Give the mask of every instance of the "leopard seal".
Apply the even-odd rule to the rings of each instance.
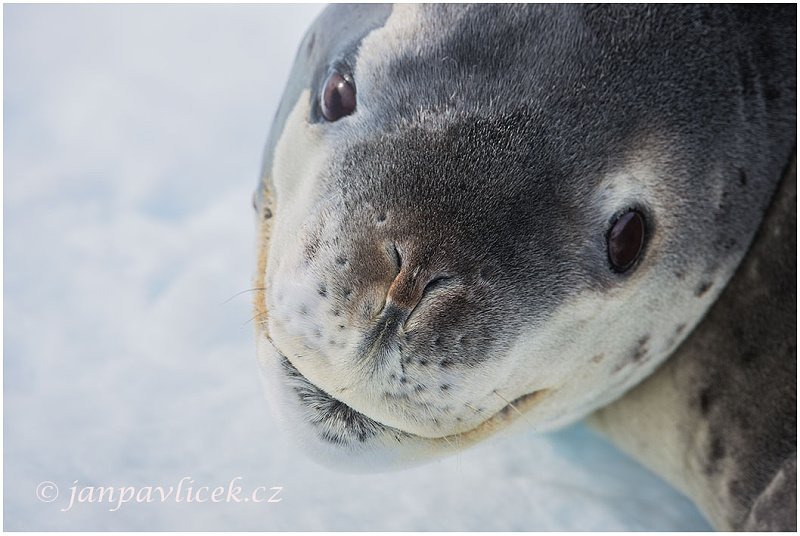
[[[337,5],[325,10],[304,37],[268,138],[261,177],[255,197],[258,259],[255,281],[256,349],[268,399],[287,430],[309,454],[331,465],[366,471],[402,467],[456,451],[519,425],[549,431],[584,418],[688,494],[718,528],[787,527],[788,517],[779,515],[795,482],[788,446],[796,443],[796,338],[777,323],[781,352],[765,357],[745,324],[736,328],[751,363],[779,362],[782,391],[774,409],[746,375],[727,373],[722,345],[684,351],[696,333],[722,334],[733,312],[724,307],[707,329],[703,318],[721,297],[749,250],[791,159],[796,142],[796,7],[683,6]],[[662,423],[693,427],[694,433],[668,434],[640,423],[649,410],[663,416]],[[654,456],[647,438],[667,436],[664,456]],[[796,311],[796,283],[782,280],[782,291]],[[762,248],[755,265],[767,263],[775,248]],[[762,455],[776,429],[780,448]],[[666,375],[688,378],[682,384],[658,380]],[[745,424],[724,427],[732,413]],[[788,315],[767,304],[760,313]]]

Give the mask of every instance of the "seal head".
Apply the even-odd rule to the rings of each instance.
[[[257,350],[269,397],[300,443],[320,458],[357,469],[398,466],[460,449],[488,436],[520,416],[540,432],[570,423],[617,398],[650,374],[689,334],[724,287],[748,248],[792,148],[794,91],[774,75],[794,59],[753,46],[768,24],[733,7],[603,6],[405,5],[328,8],[305,37],[268,141],[257,199],[259,263],[256,279]]]

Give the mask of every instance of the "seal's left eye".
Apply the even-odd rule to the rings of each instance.
[[[324,86],[321,98],[321,108],[323,116],[329,121],[333,122],[354,112],[356,107],[356,94],[353,85],[338,72],[334,72],[327,79]]]
[[[645,224],[643,216],[637,211],[631,210],[618,218],[610,230],[607,237],[608,253],[609,260],[614,270],[619,273],[624,272],[632,267],[643,249],[645,233]]]

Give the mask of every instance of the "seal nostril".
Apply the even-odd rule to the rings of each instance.
[[[396,270],[396,274],[399,274],[402,268],[402,258],[400,253],[395,244],[393,242],[388,246],[387,250]]]
[[[441,275],[437,275],[430,280],[426,285],[423,290],[423,298],[432,292],[448,285],[452,278],[449,276]]]
[[[431,294],[436,292],[436,291],[447,287],[452,283],[453,277],[446,275],[437,275],[430,279],[422,290],[418,295],[418,299],[409,308],[409,313],[403,325],[403,329],[406,329],[409,320],[420,304],[427,300],[431,300]]]

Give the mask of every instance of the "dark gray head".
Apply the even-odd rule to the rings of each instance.
[[[510,402],[540,431],[569,423],[615,398],[653,371],[684,339],[724,287],[748,247],[795,141],[795,8],[740,8],[732,6],[434,5],[336,6],[326,9],[304,39],[266,148],[258,211],[263,231],[257,285],[266,289],[257,299],[259,356],[274,400],[310,449],[335,457],[367,452],[386,459],[451,448],[455,436],[462,445],[489,433],[508,416]]]

